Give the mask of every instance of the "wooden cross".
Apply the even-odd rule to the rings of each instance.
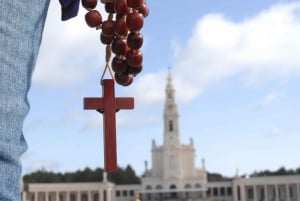
[[[94,109],[103,114],[103,124],[104,146],[104,164],[106,172],[113,172],[117,171],[117,155],[116,134],[116,115],[115,113],[121,109],[134,109],[134,99],[130,97],[128,98],[116,98],[114,90],[114,79],[102,79],[103,94],[103,98],[84,98],[84,109]]]

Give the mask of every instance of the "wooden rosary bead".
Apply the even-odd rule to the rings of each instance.
[[[129,75],[129,80],[127,84],[125,85],[122,86],[128,86],[132,84],[134,80],[134,77],[131,75]]]
[[[130,9],[127,4],[127,1],[125,0],[115,0],[115,9],[116,13],[121,14],[126,14],[130,13]]]
[[[129,69],[127,71],[129,74],[133,74],[135,76],[141,72],[143,67],[142,68],[142,64],[141,66],[137,66],[133,67],[134,66],[130,66],[126,67]]]
[[[123,36],[127,36],[128,32],[128,29],[125,18],[126,18],[126,16],[122,16],[124,17],[121,17],[117,19],[115,24],[114,31],[117,35]]]
[[[115,81],[119,84],[123,86],[127,86],[131,84],[133,81],[133,76],[128,74],[129,73],[124,73],[122,74],[115,74]]]
[[[94,27],[100,26],[102,22],[102,17],[100,13],[101,12],[99,12],[96,10],[92,10],[88,12],[85,16],[85,20],[88,25],[89,26],[93,28]]]
[[[143,68],[142,61],[143,63],[143,55],[141,51],[144,39],[142,34],[140,32],[144,25],[144,17],[147,17],[149,13],[149,9],[146,4],[146,0],[101,0],[99,1],[105,5],[105,11],[109,14],[107,20],[102,21],[102,17],[100,12],[96,10],[98,0],[81,0],[82,6],[88,10],[88,12],[85,16],[85,20],[89,27],[98,29],[102,29],[100,36],[100,40],[103,44],[107,45],[106,50],[106,69],[111,67],[115,74],[114,76],[117,83],[124,86],[130,85],[133,81],[134,76],[141,72]],[[112,51],[115,55],[109,66]]]
[[[144,0],[127,0],[127,5],[132,8],[135,9],[137,9],[143,6],[144,2]]]
[[[88,10],[94,9],[97,5],[97,0],[82,0],[81,3],[82,1],[82,6]]]
[[[114,31],[115,21],[109,20],[107,20],[103,22],[102,25],[102,33],[107,36],[112,36],[114,35]]]
[[[112,52],[116,54],[117,55],[126,55],[126,54],[128,50],[128,48],[127,43],[125,38],[114,38],[112,42],[112,47],[111,45],[112,51]]]
[[[123,74],[127,72],[128,68],[127,68],[128,66],[126,62],[126,58],[123,56],[119,57],[115,56],[112,61],[111,65],[113,70],[116,74]]]
[[[149,14],[149,9],[147,5],[145,3],[143,6],[138,9],[138,12],[142,14],[144,17],[145,19]]]
[[[141,66],[142,64],[143,59],[143,55],[141,51],[139,50],[130,50],[127,54],[126,56],[127,60],[127,64],[130,66],[135,67]]]
[[[144,18],[142,14],[137,12],[133,12],[128,14],[126,19],[126,23],[130,31],[139,31],[143,26],[144,22]]]
[[[114,3],[106,3],[105,6],[105,11],[108,13],[115,13],[114,5],[115,7]]]
[[[143,44],[143,37],[141,33],[139,32],[130,32],[132,33],[128,34],[127,39],[127,44],[129,48],[133,50],[137,50],[141,48]]]
[[[112,40],[113,40],[114,36],[109,36],[105,35],[102,33],[101,32],[100,39],[102,43],[107,45],[111,44]]]

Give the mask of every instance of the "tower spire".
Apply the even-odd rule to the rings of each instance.
[[[175,99],[175,91],[173,85],[173,79],[171,75],[170,70],[167,78],[166,95],[164,114],[164,141],[165,145],[180,145],[179,136],[178,114],[177,105]]]

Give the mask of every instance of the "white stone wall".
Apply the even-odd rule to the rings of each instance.
[[[194,161],[195,157],[194,148],[191,146],[182,146],[182,161],[181,161],[183,172],[182,170],[183,176],[183,178],[188,178],[195,177],[196,175],[195,167],[195,163]]]
[[[163,177],[163,159],[164,161],[163,154],[163,150],[160,146],[159,148],[153,148],[152,151],[152,165],[151,174],[152,172],[151,176],[154,177]]]

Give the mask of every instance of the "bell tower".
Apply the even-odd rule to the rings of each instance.
[[[179,124],[178,120],[179,116],[177,106],[175,99],[175,91],[173,86],[172,79],[171,75],[169,73],[167,80],[167,84],[165,92],[166,94],[164,113],[163,117],[164,119],[164,134],[163,157],[163,176],[165,180],[176,180],[180,179],[183,175],[182,174],[182,157],[180,140],[179,131]]]
[[[172,79],[171,75],[169,74],[167,79],[167,83],[166,90],[165,89],[166,96],[164,110],[164,145],[166,148],[172,146],[172,147],[176,147],[180,146],[179,129],[178,116],[179,118],[177,107],[177,105],[175,101],[175,91],[173,86]]]
[[[142,183],[145,188],[150,185],[155,190],[154,182],[156,184],[160,184],[163,189],[169,190],[173,188],[184,189],[185,184],[189,183],[193,186],[197,183],[204,184],[206,181],[206,174],[204,160],[202,169],[197,169],[195,166],[195,151],[193,139],[191,138],[189,144],[181,144],[180,140],[179,121],[179,115],[175,97],[175,91],[171,74],[169,73],[165,90],[165,99],[163,115],[163,145],[160,146],[156,144],[155,140],[152,141],[152,147],[151,151],[152,157],[152,167],[150,170],[146,166],[145,177],[142,178]]]

